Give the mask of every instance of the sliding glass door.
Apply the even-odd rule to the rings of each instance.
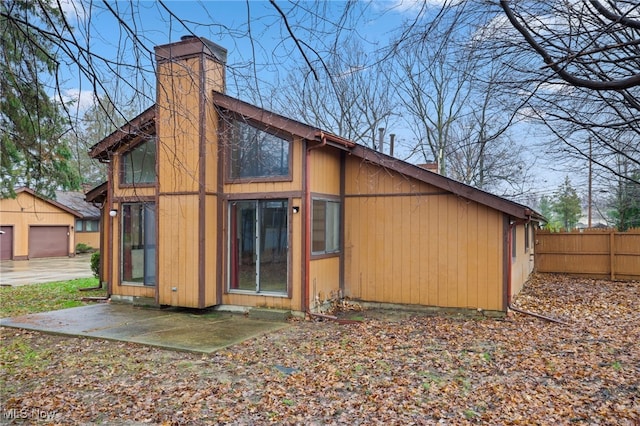
[[[229,260],[230,266],[229,289],[266,293],[287,293],[288,249],[288,200],[244,200],[230,202],[229,221],[230,236],[229,247]]]

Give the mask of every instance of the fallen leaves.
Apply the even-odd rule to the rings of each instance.
[[[154,424],[463,424],[638,424],[640,417],[640,323],[640,284],[570,278],[556,275],[535,276],[514,303],[522,309],[552,316],[571,324],[567,326],[516,313],[505,319],[407,316],[392,322],[363,310],[363,322],[341,325],[331,321],[297,321],[290,327],[207,356],[167,351],[131,344],[56,336],[3,328],[0,355],[3,410],[47,410],[56,414],[53,423],[72,424],[87,422],[136,422]]]

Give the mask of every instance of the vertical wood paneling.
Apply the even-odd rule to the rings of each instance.
[[[348,159],[347,172],[345,212],[345,243],[348,253],[345,269],[345,289],[347,293],[368,301],[496,310],[501,310],[502,291],[501,252],[502,231],[501,224],[502,214],[471,201],[450,195],[442,194],[440,189],[385,171],[355,159]],[[411,195],[411,191],[418,193],[438,193],[438,195]],[[405,194],[396,194],[399,188],[410,191]],[[360,276],[363,282],[360,289]]]
[[[320,305],[326,301],[337,298],[339,289],[339,257],[333,257],[331,258],[318,259],[310,261],[310,299],[313,309],[320,306],[313,306],[319,303]]]
[[[158,268],[158,275],[159,303],[175,306],[192,307],[198,307],[198,264],[199,260],[198,233],[197,226],[199,201],[196,195],[159,196],[158,209],[159,225],[163,232],[158,237],[158,245],[160,261]],[[177,291],[171,291],[174,286]]]
[[[224,224],[217,222],[217,196],[206,196],[205,216],[206,220],[205,255],[205,306],[212,306],[216,304],[217,300],[217,264],[218,260],[217,245],[218,238],[222,238],[225,234],[223,231]]]
[[[612,230],[588,230],[560,233],[553,233],[538,230],[534,238],[537,242],[535,263],[537,271],[573,274],[606,278],[611,278],[612,270],[614,278],[621,279],[640,279],[640,230],[636,229],[623,233]],[[611,250],[613,239],[613,253]]]
[[[192,192],[198,190],[199,182],[199,161],[200,151],[199,147],[200,113],[200,89],[198,77],[201,71],[198,59],[194,58],[180,63],[169,62],[158,65],[158,113],[158,139],[157,152],[159,188],[161,192]]]

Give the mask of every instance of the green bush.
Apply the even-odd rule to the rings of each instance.
[[[99,278],[100,274],[100,252],[97,251],[92,254],[90,262],[91,262],[91,269],[93,273],[96,278]]]
[[[76,246],[76,253],[86,253],[93,252],[96,250],[95,249],[88,245],[84,243],[78,243]]]

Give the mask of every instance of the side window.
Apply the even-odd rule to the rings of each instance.
[[[230,159],[229,164],[230,168],[229,177],[233,179],[286,177],[290,175],[289,159],[291,143],[287,140],[256,128],[240,120],[235,120],[231,126]]]
[[[99,221],[97,220],[80,219],[76,219],[76,232],[98,232],[99,230]]]
[[[312,200],[312,254],[320,254],[335,253],[339,251],[340,247],[340,238],[339,234],[340,226],[340,203],[336,201],[316,199]]]
[[[150,184],[156,182],[156,174],[155,170],[156,158],[156,146],[155,139],[148,139],[122,155],[122,183],[126,185],[141,184]]]

